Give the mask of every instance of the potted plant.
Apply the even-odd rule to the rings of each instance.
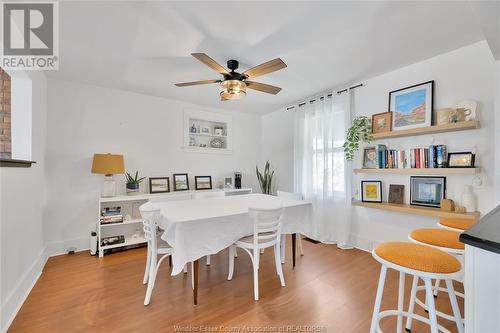
[[[127,171],[126,174],[126,178],[127,182],[126,183],[127,195],[133,195],[138,193],[139,191],[139,187],[140,183],[147,177],[138,178],[138,171],[136,171],[135,176],[136,177],[132,177]]]
[[[274,170],[270,171],[270,163],[268,160],[265,165],[264,171],[263,175],[259,170],[257,165],[256,168],[256,172],[260,187],[263,194],[271,194],[272,192],[272,179],[274,174]]]
[[[354,153],[359,150],[359,146],[361,141],[366,142],[370,142],[373,138],[372,134],[371,119],[365,116],[361,116],[354,119],[351,127],[347,131],[346,136],[346,140],[343,146],[346,160],[351,161],[354,159]]]

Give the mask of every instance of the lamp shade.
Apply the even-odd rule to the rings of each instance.
[[[94,154],[91,172],[97,174],[103,174],[107,175],[120,174],[125,172],[123,155],[107,154]]]

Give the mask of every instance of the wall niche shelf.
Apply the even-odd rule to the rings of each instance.
[[[183,137],[183,144],[182,148],[184,152],[193,153],[224,154],[232,154],[232,117],[221,113],[210,112],[195,110],[184,110]]]
[[[430,134],[458,131],[474,129],[480,128],[480,122],[476,120],[471,121],[466,121],[457,123],[453,123],[444,125],[437,125],[426,127],[404,130],[373,134],[373,139],[375,140],[393,138],[411,136]]]
[[[476,174],[480,172],[480,168],[395,168],[375,169],[371,169],[357,168],[359,169],[354,169],[354,173],[359,174],[391,174],[414,175],[447,175],[458,174],[465,175]]]
[[[472,220],[477,220],[479,217],[479,212],[465,213],[461,213],[446,211],[436,208],[420,206],[415,206],[407,204],[394,204],[385,202],[381,203],[364,202],[353,200],[351,205],[356,206],[385,210],[402,213],[419,215],[436,217],[445,218],[458,218]]]

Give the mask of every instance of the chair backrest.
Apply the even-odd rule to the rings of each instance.
[[[300,193],[289,192],[283,191],[277,191],[277,196],[279,197],[291,199],[298,200],[303,200],[303,195]]]
[[[157,249],[157,237],[156,237],[158,229],[158,220],[160,217],[160,210],[152,202],[147,202],[139,207],[140,212],[143,219],[143,227],[144,235],[149,247],[154,251]]]
[[[280,241],[281,228],[281,224],[283,215],[283,207],[268,209],[260,208],[249,208],[249,215],[254,221],[254,246],[257,247],[257,243],[262,246],[265,245],[267,246],[275,243]]]
[[[199,191],[201,192],[195,192],[193,195],[193,199],[203,198],[218,197],[223,197],[225,196],[225,192],[223,191],[215,191],[205,192]]]
[[[180,194],[177,194],[157,195],[150,197],[149,201],[152,202],[156,203],[161,202],[175,201],[186,200],[191,200],[192,198],[192,194],[187,194],[183,193],[183,194],[179,193]]]

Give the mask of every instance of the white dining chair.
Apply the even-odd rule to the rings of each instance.
[[[197,190],[193,195],[193,199],[207,198],[218,197],[223,197],[225,196],[225,192],[221,190],[222,191],[209,191]],[[210,265],[211,263],[210,259],[211,261],[210,255],[207,255],[206,258],[206,265]]]
[[[252,261],[254,277],[254,300],[259,301],[259,284],[258,277],[260,257],[260,250],[265,248],[274,247],[275,266],[281,284],[284,288],[285,284],[282,268],[280,261],[280,248],[281,226],[283,211],[282,207],[270,209],[254,208],[249,208],[249,217],[253,219],[253,234],[242,238],[229,247],[229,269],[228,280],[233,279],[234,269],[234,255],[237,247],[241,248],[248,253]]]
[[[299,193],[290,192],[282,191],[277,191],[277,196],[279,197],[291,199],[296,200],[303,200],[303,195]],[[285,261],[286,245],[285,247],[286,239],[286,235],[283,235],[282,239],[281,252],[281,262],[284,263]],[[297,241],[297,245],[300,255],[303,256],[304,252],[302,242],[302,237],[300,233],[296,234]]]
[[[157,273],[161,262],[166,258],[172,255],[173,249],[167,245],[159,246],[157,232],[158,234],[158,220],[160,217],[160,210],[155,207],[153,203],[146,203],[139,208],[143,219],[143,225],[144,235],[147,242],[148,252],[146,270],[143,283],[148,283],[144,304],[145,306],[149,304],[154,286]],[[159,254],[161,256],[159,260],[158,259]]]
[[[192,200],[192,194],[178,193],[180,194],[166,196],[164,195],[158,194],[150,197],[149,202],[153,203],[157,203],[173,201]],[[148,283],[149,265],[151,254],[149,247],[148,247],[146,264],[144,277],[143,280],[143,284]],[[157,235],[157,243],[159,247],[171,247],[164,241]],[[157,227],[157,234],[161,233],[162,231]],[[184,268],[184,273],[187,273],[187,264]],[[141,215],[142,217],[142,212]]]

